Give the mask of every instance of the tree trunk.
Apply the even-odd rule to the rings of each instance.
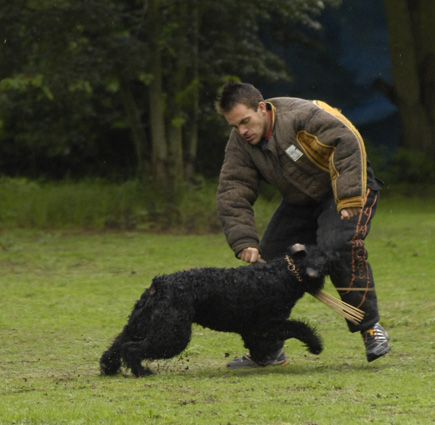
[[[434,75],[435,70],[434,66],[435,44],[429,32],[433,32],[433,24],[435,17],[435,9],[433,0],[422,0],[418,2],[403,0],[384,0],[389,29],[394,82],[398,109],[401,118],[402,132],[402,145],[406,148],[422,151],[431,159],[435,159],[435,129],[433,93]],[[430,13],[431,24],[427,23],[427,28],[422,27],[423,15],[427,20]],[[426,38],[432,39],[432,44],[425,42]]]
[[[194,87],[192,92],[191,101],[190,116],[186,125],[185,138],[185,160],[184,175],[186,180],[190,180],[193,178],[195,171],[195,163],[197,154],[198,138],[198,123],[199,101],[199,72],[198,68],[199,60],[199,26],[200,16],[198,0],[191,0],[192,38],[192,76]]]
[[[171,182],[183,181],[183,160],[182,137],[182,129],[181,124],[175,120],[170,123],[168,131],[169,135],[169,151],[168,174]]]
[[[420,67],[420,71],[422,94],[422,103],[428,112],[432,129],[432,145],[435,145],[435,33],[434,29],[435,17],[435,0],[419,0],[415,19],[418,24],[418,28],[417,36],[419,43]]]
[[[153,78],[149,87],[149,103],[150,119],[152,151],[153,177],[159,182],[163,182],[167,180],[167,173],[166,166],[168,158],[167,140],[166,139],[164,113],[162,79],[162,57],[159,43],[160,39],[160,30],[161,26],[159,20],[158,0],[150,0],[148,6],[148,22],[150,39],[151,55],[150,72]]]
[[[185,157],[184,176],[186,180],[192,180],[194,176],[195,172],[195,163],[197,154],[198,138],[198,127],[197,120],[199,100],[197,99],[192,99],[195,103],[192,108],[192,116],[186,126],[185,137],[185,146],[186,144],[184,159]]]
[[[147,137],[141,121],[140,113],[135,100],[127,83],[123,81],[120,81],[120,91],[124,107],[131,131],[135,149],[137,168],[137,176],[142,177],[144,173],[149,172],[150,158],[147,154]]]

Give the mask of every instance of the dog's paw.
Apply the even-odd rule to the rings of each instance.
[[[323,350],[323,348],[320,344],[319,346],[311,347],[310,346],[310,351],[311,353],[316,355],[320,354]]]
[[[132,372],[133,374],[136,378],[140,378],[152,375],[154,374],[149,367],[145,368],[142,366],[141,366],[137,368],[136,367],[134,371],[132,368]]]
[[[323,346],[321,341],[319,337],[316,335],[314,340],[307,344],[307,347],[310,353],[317,355],[321,353],[323,350]]]

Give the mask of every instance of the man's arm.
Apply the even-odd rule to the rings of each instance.
[[[321,145],[330,146],[334,148],[330,158],[329,165],[332,185],[338,209],[343,219],[347,219],[358,213],[364,204],[364,200],[367,182],[367,161],[365,148],[363,140],[359,132],[349,120],[336,109],[331,107],[325,103],[320,101],[314,101],[319,109],[306,124],[306,129],[308,133],[313,134]],[[341,211],[347,211],[342,214]]]
[[[240,253],[243,249],[251,247],[258,247],[259,241],[258,233],[255,224],[255,219],[253,205],[257,199],[260,180],[260,175],[249,156],[238,141],[233,139],[237,137],[233,134],[227,146],[224,162],[221,170],[217,194],[217,199],[218,215],[223,227],[224,233],[229,244],[236,254]]]

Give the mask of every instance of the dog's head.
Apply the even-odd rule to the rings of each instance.
[[[286,259],[289,271],[294,274],[298,281],[303,285],[306,292],[315,293],[322,289],[324,282],[324,277],[327,272],[329,261],[326,255],[317,247],[312,245],[294,244],[288,248],[286,255]]]

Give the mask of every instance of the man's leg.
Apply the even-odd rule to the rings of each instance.
[[[249,353],[236,358],[228,363],[227,367],[234,369],[249,368],[255,368],[269,366],[285,365],[289,363],[288,359],[285,354],[283,347],[284,343],[283,341],[271,341],[244,335],[246,336],[242,336],[245,344],[245,347],[249,349]]]
[[[283,255],[289,246],[296,243],[309,244],[316,244],[316,238],[318,207],[294,206],[288,204],[282,200],[273,215],[260,241],[260,253],[263,259],[267,261]]]
[[[318,220],[317,240],[320,247],[327,251],[339,253],[339,258],[334,264],[330,274],[331,280],[336,288],[346,288],[338,290],[342,300],[364,311],[365,315],[361,325],[356,325],[348,321],[348,326],[351,332],[361,331],[365,340],[368,360],[371,361],[389,352],[388,335],[378,323],[379,319],[378,307],[372,270],[367,260],[368,254],[365,248],[364,241],[370,230],[371,220],[375,214],[378,200],[378,192],[368,189],[364,207],[359,215],[347,220],[342,220],[336,209],[335,202],[331,199],[325,202]]]

